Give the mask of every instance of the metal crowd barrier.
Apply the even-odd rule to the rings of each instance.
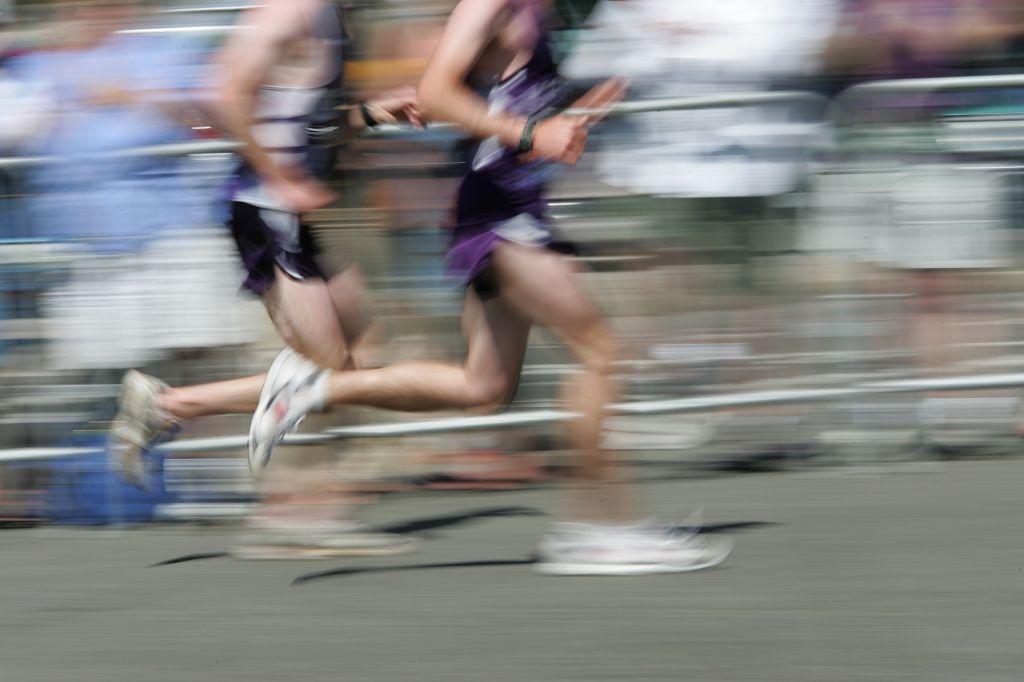
[[[1018,388],[1024,386],[1024,373],[930,379],[865,382],[843,387],[811,389],[767,390],[687,398],[614,404],[609,407],[609,414],[626,415],[656,415],[692,413],[728,409],[839,401],[852,398],[904,393],[917,393],[935,391],[961,391]],[[578,413],[556,410],[534,410],[484,416],[456,417],[372,425],[331,428],[315,434],[298,434],[287,436],[283,442],[288,445],[315,445],[348,438],[392,438],[433,434],[514,428],[563,422],[578,418]],[[159,446],[161,451],[172,453],[214,452],[244,448],[247,444],[247,436],[234,436],[185,439]],[[32,461],[103,453],[101,448],[28,448],[0,451],[0,462]]]
[[[838,95],[834,103],[837,108],[847,107],[858,98],[875,94],[927,94],[948,90],[979,90],[1024,87],[1024,74],[1003,74],[1001,75],[950,77],[873,81],[852,86]]]
[[[127,158],[144,156],[157,157],[177,157],[198,154],[229,153],[239,149],[239,143],[231,141],[211,140],[168,144],[134,148],[115,151],[96,156],[96,158]],[[20,169],[60,161],[55,157],[8,157],[0,158],[0,169]]]
[[[840,387],[752,391],[693,397],[625,403],[611,406],[610,412],[623,415],[652,415],[701,412],[729,409],[830,402],[887,394],[1019,388],[1024,385],[1024,374],[1012,373],[922,380],[863,381]],[[289,436],[284,442],[297,445],[323,443],[346,438],[388,438],[426,434],[510,428],[555,423],[573,418],[573,413],[556,410],[537,410],[478,417],[455,417],[418,421],[327,429],[321,433]],[[788,103],[810,104],[825,109],[829,102],[822,96],[805,92],[740,93],[711,97],[683,98],[621,103],[612,108],[611,115],[674,110],[686,110]],[[976,79],[944,79],[903,81],[904,85],[914,93],[940,88],[959,88],[1014,87],[1024,84],[1023,76]],[[20,448],[0,451],[0,462],[30,461],[99,453],[96,448]],[[245,436],[181,440],[164,446],[162,450],[172,453],[205,452],[237,449],[245,446]],[[118,154],[182,155],[232,151],[233,143],[207,142],[122,151]],[[868,92],[902,92],[900,81],[857,86],[841,96],[832,109],[833,116],[860,94]],[[46,161],[38,158],[0,159],[0,168],[19,168]],[[397,134],[392,128],[380,134]]]
[[[618,103],[607,109],[607,115],[612,117],[640,113],[679,110],[690,110],[773,104],[807,104],[819,106],[824,110],[828,103],[827,98],[814,93],[798,91],[781,91],[764,93],[739,93],[702,97],[663,98],[654,100]],[[130,148],[102,154],[96,158],[125,158],[145,156],[172,157],[216,153],[229,153],[239,149],[239,143],[225,140],[209,140]],[[0,169],[19,169],[59,161],[54,157],[0,157]],[[406,127],[385,125],[367,133],[376,137],[415,136],[420,133]],[[455,127],[449,124],[430,124],[429,130],[457,131]],[[574,115],[597,113],[597,110],[576,109],[565,112]]]

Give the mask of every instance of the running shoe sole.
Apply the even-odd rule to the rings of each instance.
[[[735,544],[731,539],[722,538],[716,542],[719,546],[717,553],[705,561],[691,564],[636,564],[567,563],[538,561],[534,566],[536,572],[546,575],[569,576],[623,576],[690,572],[714,567],[721,564],[730,556]]]

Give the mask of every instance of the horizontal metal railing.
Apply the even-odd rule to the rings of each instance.
[[[107,158],[158,157],[177,157],[198,154],[221,153],[232,153],[240,147],[239,143],[226,140],[209,140],[140,147],[120,150],[94,155],[99,159]],[[62,161],[60,157],[48,156],[5,157],[0,158],[0,169],[13,169],[24,168]]]
[[[619,415],[653,415],[704,412],[716,410],[828,402],[888,394],[1005,389],[1024,387],[1024,373],[1001,374],[925,379],[864,382],[846,386],[815,389],[791,389],[752,391],[727,394],[614,404],[609,407],[609,413]],[[393,438],[444,433],[502,429],[551,424],[578,418],[578,413],[558,410],[534,410],[483,416],[470,416],[333,428],[311,434],[297,434],[286,437],[284,443],[290,445],[315,445],[344,439],[365,438]],[[170,453],[216,452],[244,448],[248,442],[246,436],[237,436],[185,439],[163,445],[158,449]],[[52,448],[25,448],[0,451],[0,462],[29,461],[104,453],[101,448],[79,447],[56,447]]]
[[[702,97],[669,98],[617,103],[608,109],[607,116],[621,116],[640,113],[681,110],[690,110],[775,104],[808,104],[825,107],[829,101],[821,95],[799,91],[781,91],[765,93],[739,93]],[[95,158],[119,158],[149,156],[170,157],[212,153],[226,153],[236,151],[240,143],[228,140],[206,140],[125,149],[96,155]],[[0,168],[22,168],[60,161],[59,157],[12,157],[0,158]],[[388,125],[372,131],[373,136],[421,136],[423,132],[407,127]],[[457,128],[449,124],[431,124],[428,130],[457,132]],[[574,115],[593,113],[593,110],[576,109],[565,112]]]
[[[999,75],[950,77],[875,81],[863,83],[849,87],[837,96],[836,102],[848,102],[865,95],[878,94],[928,93],[946,90],[965,90],[996,89],[1024,87],[1024,74],[1003,74]]]
[[[1024,87],[1024,74],[1003,74],[1001,75],[929,78],[875,81],[851,86],[837,95],[830,105],[828,113],[828,121],[834,125],[841,125],[847,112],[851,110],[860,99],[884,95],[909,95],[920,96],[915,109],[922,110],[929,104],[926,96],[945,91],[968,91],[1018,88]]]

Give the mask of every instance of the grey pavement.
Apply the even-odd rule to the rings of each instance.
[[[810,681],[907,680],[933,682],[1019,680],[1024,676],[1024,552],[1020,524],[1024,461],[953,462],[932,473],[863,476],[837,472],[688,478],[644,485],[645,496],[656,511],[684,514],[703,504],[706,523],[736,536],[738,549],[723,567],[699,573],[632,578],[557,578],[534,575],[528,563],[535,542],[556,502],[554,490],[482,494],[456,493],[391,500],[371,510],[372,521],[419,527],[427,542],[418,554],[395,558],[284,562],[238,562],[222,556],[236,528],[166,527],[116,531],[51,528],[0,532],[0,673],[2,682],[226,680],[372,680],[565,680]]]

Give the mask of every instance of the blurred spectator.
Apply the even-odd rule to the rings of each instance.
[[[987,91],[921,93],[895,90],[848,104],[843,109],[844,120],[870,121],[879,126],[910,123],[902,151],[890,127],[888,151],[869,155],[875,170],[821,177],[816,197],[823,212],[813,227],[816,235],[808,241],[833,250],[843,246],[862,253],[866,261],[886,269],[875,271],[868,286],[871,290],[893,289],[914,294],[905,327],[920,369],[952,373],[973,351],[966,349],[997,341],[1006,330],[978,319],[980,311],[963,309],[957,303],[977,271],[1008,265],[1010,239],[1007,217],[1008,202],[1005,178],[987,162],[972,167],[970,157],[954,157],[940,145],[933,145],[925,155],[910,135],[937,116],[955,112],[964,121],[974,114],[1010,116],[1021,113],[1019,93]],[[847,0],[838,27],[822,55],[828,76],[837,89],[865,80],[952,76],[1021,63],[1012,46],[1024,33],[1024,6],[1014,0]],[[977,337],[981,328],[989,338]]]
[[[27,173],[32,235],[73,244],[77,252],[70,284],[51,295],[47,308],[53,331],[52,358],[55,368],[76,369],[124,368],[152,361],[171,348],[198,348],[243,342],[248,335],[238,322],[232,247],[220,230],[211,227],[210,197],[197,191],[183,173],[188,163],[169,157],[114,154],[132,148],[190,140],[192,135],[187,123],[195,107],[203,56],[178,38],[119,32],[144,20],[141,4],[127,0],[92,0],[62,5],[56,27],[57,45],[10,61],[11,72],[39,98],[32,105],[41,130],[21,144],[21,152],[51,159]]]
[[[791,234],[770,230],[774,208],[770,198],[796,189],[805,180],[811,140],[819,132],[820,110],[806,112],[804,104],[776,104],[634,114],[612,124],[601,135],[597,162],[599,175],[608,184],[637,194],[665,197],[654,203],[644,198],[644,210],[655,213],[669,246],[678,252],[681,242],[717,262],[733,262],[740,286],[752,285],[752,253],[786,250]],[[565,75],[585,80],[617,74],[631,79],[631,100],[682,97],[713,97],[727,94],[767,92],[782,83],[817,72],[818,56],[830,34],[836,8],[833,0],[603,0],[595,9],[564,68]]]
[[[93,246],[106,251],[137,250],[141,241],[181,218],[170,212],[155,212],[151,207],[180,201],[179,187],[173,182],[156,179],[173,175],[175,160],[134,157],[109,158],[108,153],[133,147],[186,140],[191,136],[180,120],[187,90],[195,87],[196,61],[190,61],[194,56],[177,42],[149,35],[123,35],[116,32],[141,18],[134,1],[93,0],[64,6],[58,30],[59,46],[14,60],[11,67],[19,78],[48,92],[51,105],[45,113],[49,120],[45,133],[26,146],[29,153],[56,158],[32,174],[32,190],[47,194],[45,201],[36,202],[36,234],[64,238],[104,238]]]
[[[17,29],[12,2],[0,0],[0,113],[0,158],[15,154],[26,141],[39,131],[43,118],[40,113],[48,107],[45,93],[31,83],[16,78],[9,68],[10,64],[25,52],[25,39]],[[34,316],[32,292],[36,287],[24,268],[14,267],[0,267],[0,323],[2,330],[13,329],[7,321]],[[16,172],[0,166],[0,240],[20,240],[30,236],[24,208],[18,198],[23,192],[22,184]],[[1,334],[0,339],[0,366],[7,366],[12,361],[6,352],[17,344],[17,335]]]
[[[766,91],[779,81],[817,71],[819,50],[829,36],[834,8],[831,0],[743,0],[724,3],[713,0],[606,0],[597,6],[589,22],[594,28],[581,37],[565,68],[567,76],[592,79],[613,74],[631,78],[631,99],[708,96]],[[628,117],[629,132],[602,154],[601,176],[612,185],[650,194],[683,197],[738,197],[775,195],[792,189],[800,181],[806,129],[789,125],[797,116],[791,105],[652,112]]]
[[[1015,42],[1024,36],[1024,5],[1014,0],[845,0],[837,29],[824,54],[824,62],[830,74],[846,81],[880,78],[909,78],[947,75],[974,67],[996,67],[1020,64],[1020,55],[1015,54]]]
[[[17,58],[27,52],[27,47],[23,36],[19,34],[12,3],[7,0],[0,0],[0,108],[4,112],[0,119],[0,154],[6,154],[17,148],[27,140],[39,126],[39,113],[46,108],[45,103],[39,97],[38,89],[34,89],[31,84],[15,77],[10,68]],[[1,237],[7,232],[0,232]]]

